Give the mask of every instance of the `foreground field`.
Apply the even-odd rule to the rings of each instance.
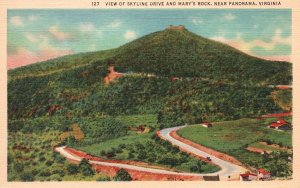
[[[62,157],[56,153],[52,150],[52,146],[58,143],[58,137],[61,133],[57,131],[49,131],[51,132],[37,133],[10,133],[8,137],[8,181],[72,181],[76,180],[77,181],[98,180],[107,179],[108,177],[102,173],[86,175],[82,174],[78,168],[74,168],[74,164],[67,161]]]
[[[243,163],[256,168],[260,168],[264,167],[273,172],[273,175],[280,176],[288,176],[291,172],[290,165],[288,158],[291,154],[279,150],[273,149],[275,152],[269,155],[263,155],[247,151],[245,148],[259,141],[268,141],[288,148],[292,148],[292,138],[291,140],[292,133],[289,131],[285,132],[281,131],[277,131],[266,128],[263,121],[251,119],[241,119],[239,120],[222,122],[214,123],[212,128],[205,128],[199,125],[192,125],[178,131],[179,135],[192,141],[224,153],[234,156]],[[277,173],[276,167],[284,169],[278,174]]]

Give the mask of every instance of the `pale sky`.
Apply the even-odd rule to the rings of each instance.
[[[80,9],[72,10],[55,10],[46,9],[42,10],[8,10],[8,68],[12,68],[34,63],[68,54],[83,52],[96,51],[114,48],[118,47],[137,38],[153,32],[165,29],[169,25],[183,25],[190,31],[205,37],[223,42],[251,55],[273,60],[282,60],[289,61],[291,53],[291,9],[185,9],[127,10],[84,10]]]

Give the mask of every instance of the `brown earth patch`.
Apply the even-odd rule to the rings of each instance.
[[[224,136],[224,140],[231,141],[237,139],[237,136],[233,134],[227,134],[225,135]]]
[[[175,175],[163,174],[155,173],[140,171],[136,170],[126,169],[126,170],[131,176],[134,182],[135,181],[198,181],[203,180],[203,178],[198,176],[193,176]],[[111,167],[100,165],[95,165],[94,163],[93,167],[98,173],[101,172],[106,174],[111,177],[114,177],[119,169],[121,168],[117,167]]]
[[[259,148],[247,146],[249,147],[245,148],[247,150],[251,152],[253,152],[263,154],[264,152],[269,153],[271,153],[271,151],[264,150]]]
[[[199,176],[193,176],[177,175],[165,174],[155,173],[140,171],[136,170],[126,169],[133,179],[135,181],[198,181],[203,180],[203,178]],[[172,171],[174,171],[175,170],[171,169],[163,167],[151,165],[143,162],[131,161],[125,160],[127,161],[117,160],[107,160],[97,157],[89,155],[84,152],[80,151],[70,148],[65,148],[65,150],[72,154],[77,156],[87,158],[85,159],[96,161],[100,161],[114,163],[127,164],[144,167],[160,169]],[[92,166],[95,170],[97,173],[101,172],[111,177],[111,178],[115,176],[117,172],[120,168],[118,167],[107,166],[96,164],[92,164]],[[79,164],[79,161],[68,159],[68,160],[72,162],[72,163]]]
[[[79,125],[78,124],[74,124],[71,126],[72,130],[73,131],[68,131],[63,133],[59,136],[60,138],[60,140],[64,140],[71,136],[75,136],[73,137],[77,140],[82,140],[84,138],[84,134],[81,129]]]
[[[31,147],[27,147],[23,145],[16,145],[12,147],[12,149],[21,151],[26,152],[30,152],[32,148]]]
[[[161,166],[153,165],[143,162],[137,161],[125,160],[109,159],[104,159],[99,157],[93,156],[81,151],[75,150],[77,149],[69,148],[65,148],[66,151],[73,155],[88,159],[89,160],[104,162],[114,163],[125,164],[137,166],[151,168],[166,170],[171,171],[178,172],[177,170]]]
[[[286,147],[279,146],[278,144],[272,144],[268,145],[267,142],[259,142],[260,144],[268,146],[273,148],[276,149],[283,151],[287,151],[291,152],[292,150]]]

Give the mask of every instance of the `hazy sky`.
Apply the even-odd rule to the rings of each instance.
[[[199,35],[226,43],[243,51],[249,54],[269,59],[282,60],[288,60],[291,53],[291,9],[222,9],[183,9],[171,10],[161,9],[151,10],[147,9],[143,10],[83,10],[79,9],[73,10],[58,10],[44,9],[42,10],[8,10],[8,67],[12,68],[37,62],[60,56],[67,54],[108,49],[117,47],[149,33],[165,29],[169,25],[183,25],[189,30]]]

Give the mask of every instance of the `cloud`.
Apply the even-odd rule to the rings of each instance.
[[[112,21],[109,25],[109,27],[116,28],[120,27],[122,23],[120,22],[122,21],[116,20]]]
[[[24,37],[27,41],[27,45],[30,44],[30,47],[24,47],[16,46],[8,43],[8,48],[12,50],[8,53],[7,62],[8,68],[10,69],[31,64],[43,61],[61,56],[74,53],[72,52],[74,51],[68,48],[60,47],[58,45],[54,45],[50,42],[52,39],[48,37],[54,37],[58,41],[69,39],[70,35],[60,31],[58,26],[51,26],[48,32],[30,32],[24,33]]]
[[[32,22],[37,21],[39,18],[38,17],[34,15],[30,15],[29,17],[28,15],[28,20]]]
[[[49,39],[49,37],[44,34],[40,33],[25,33],[25,37],[30,43],[34,43],[34,44],[39,50],[53,48],[51,44],[50,46]]]
[[[52,26],[51,26],[48,31],[49,31],[50,34],[58,41],[62,41],[71,39],[71,35],[67,33],[60,31],[59,27],[56,25]]]
[[[255,48],[260,48],[266,51],[275,51],[279,44],[280,45],[290,46],[291,44],[291,36],[285,38],[281,36],[282,32],[281,29],[277,29],[274,34],[271,40],[272,41],[264,41],[260,39],[256,39],[251,41],[246,41],[242,39],[241,34],[237,34],[237,37],[234,39],[227,39],[223,36],[214,37],[211,39],[226,43],[227,44],[248,54],[255,56],[263,57],[267,57],[269,60],[271,56],[272,58],[273,56],[272,60],[279,59],[277,60],[287,59],[288,55],[284,54],[278,54],[281,53],[286,53],[286,50],[285,52],[277,51],[276,52],[278,55],[269,56],[260,54],[259,55],[252,50]]]
[[[97,36],[101,37],[102,35],[103,37],[103,31],[102,30],[98,30],[97,32]]]
[[[136,38],[136,33],[133,31],[129,30],[125,32],[127,33],[124,34],[124,36],[126,40],[131,40]]]
[[[39,40],[37,36],[30,33],[26,33],[25,36],[25,37],[29,42],[34,43],[35,43]]]
[[[32,22],[34,22],[38,20],[38,17],[34,15],[31,15],[27,17],[23,17],[23,18],[19,16],[14,16],[10,18],[10,24],[14,25],[15,26],[23,26],[27,23]]]
[[[24,25],[23,20],[20,16],[14,16],[10,18],[10,23],[15,26],[23,26]]]
[[[38,62],[44,61],[50,59],[65,55],[67,55],[73,53],[73,51],[69,50],[63,50],[51,49],[43,50],[36,52],[31,51],[24,48],[19,48],[14,54],[8,55],[7,60],[7,64],[9,69],[13,69],[14,68],[31,64]]]
[[[79,30],[82,32],[86,33],[91,32],[95,30],[95,26],[91,23],[83,23],[79,25]]]
[[[236,16],[231,13],[227,14],[225,14],[223,18],[226,20],[232,21],[232,20],[236,19]]]
[[[194,17],[189,17],[189,20],[195,25],[199,25],[205,22],[200,18]]]

